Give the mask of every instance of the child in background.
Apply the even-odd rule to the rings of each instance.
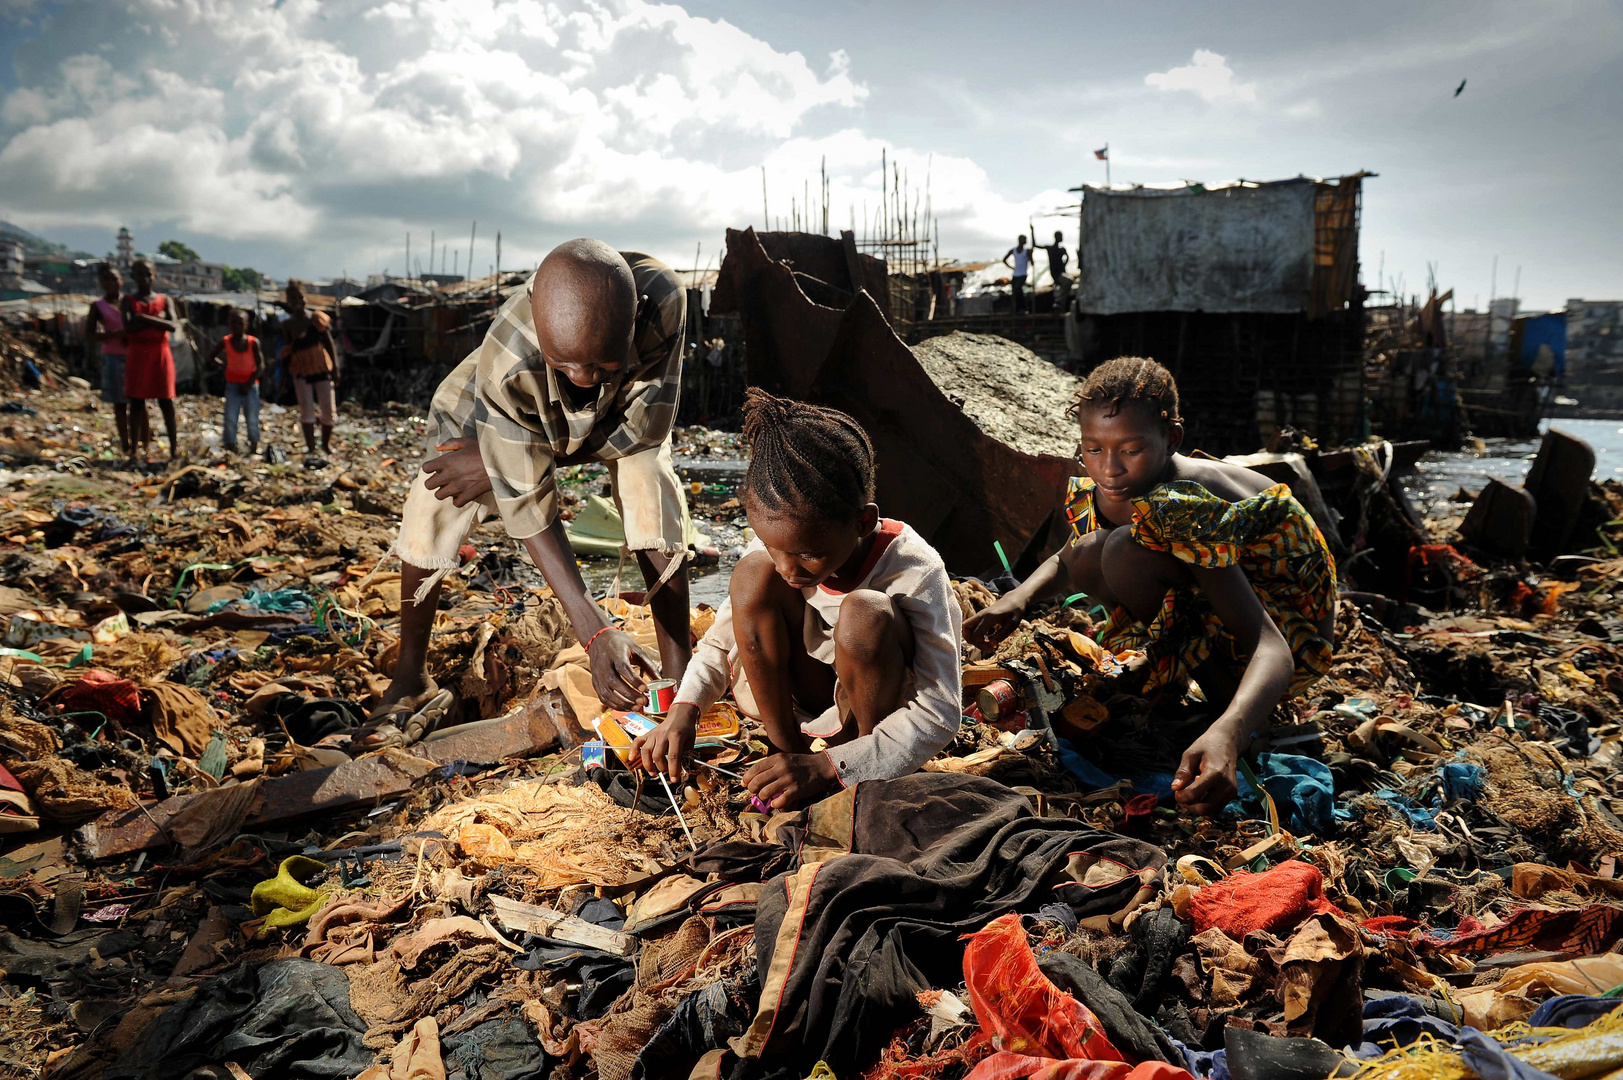
[[[259,340],[247,334],[246,312],[236,308],[229,317],[229,334],[216,344],[210,358],[212,362],[223,363],[225,370],[225,385],[224,448],[236,453],[239,416],[246,411],[249,455],[256,454],[260,435],[260,402],[258,380],[262,359]]]
[[[141,444],[144,461],[149,462],[152,437],[146,402],[156,400],[164,420],[172,460],[179,455],[175,406],[175,369],[168,336],[179,328],[179,320],[168,297],[153,291],[155,272],[152,262],[144,258],[135,260],[131,268],[137,289],[136,294],[124,296],[121,312],[128,337],[125,371],[125,395],[130,403],[132,438]]]
[[[120,306],[122,294],[122,277],[115,268],[104,262],[97,265],[98,280],[104,296],[91,304],[86,317],[85,340],[101,345],[101,400],[113,406],[121,456],[126,462],[134,462],[134,442],[131,436],[127,399],[125,394],[127,335]]]
[[[284,368],[294,387],[299,407],[301,427],[305,442],[308,463],[313,463],[315,452],[315,427],[319,414],[322,452],[329,453],[335,418],[335,394],[337,382],[336,348],[331,332],[331,320],[324,312],[309,310],[300,282],[293,280],[287,284],[284,306],[289,313],[282,326]]]
[[[1287,487],[1240,466],[1179,454],[1183,437],[1177,387],[1169,371],[1150,359],[1126,357],[1106,362],[1087,377],[1074,405],[1081,426],[1080,459],[1087,476],[1072,479],[1064,510],[1074,532],[1070,543],[1021,584],[965,624],[966,638],[988,649],[1016,628],[1032,601],[1080,590],[1111,609],[1100,639],[1108,648],[1146,650],[1145,691],[1194,675],[1209,703],[1223,711],[1183,755],[1172,784],[1177,802],[1200,814],[1214,815],[1236,794],[1238,760],[1267,727],[1272,711],[1287,693],[1299,693],[1327,672],[1332,658],[1336,583],[1334,562],[1319,529]]]
[[[731,686],[740,708],[763,723],[774,753],[748,770],[744,782],[758,798],[778,808],[805,804],[859,780],[890,778],[913,772],[955,737],[961,720],[960,611],[941,557],[906,524],[880,518],[874,495],[874,454],[864,430],[848,415],[750,389],[743,409],[743,430],[750,456],[742,502],[756,535],[732,574],[729,597],[696,650],[665,722],[633,745],[638,765],[680,779],[700,715]],[[829,749],[813,754],[810,744],[820,736]]]

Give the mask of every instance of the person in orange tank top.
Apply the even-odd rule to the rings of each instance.
[[[235,309],[229,317],[229,334],[216,344],[210,358],[212,362],[224,365],[226,382],[224,395],[225,407],[223,444],[228,451],[236,452],[238,426],[240,415],[246,412],[249,454],[256,454],[260,436],[260,405],[258,381],[262,360],[259,339],[246,333],[248,316],[240,309]]]
[[[141,444],[144,458],[150,463],[151,428],[146,405],[147,399],[156,400],[164,420],[172,460],[179,455],[175,406],[175,368],[168,337],[179,328],[179,320],[170,297],[153,292],[155,272],[152,262],[143,258],[132,263],[131,272],[137,287],[136,294],[123,296],[122,310],[125,328],[128,333],[125,379],[125,393],[131,408],[132,437]]]

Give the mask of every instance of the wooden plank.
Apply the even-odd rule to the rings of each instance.
[[[629,935],[602,927],[551,908],[522,902],[490,893],[488,897],[495,910],[497,921],[507,930],[517,933],[530,933],[623,956],[631,955],[636,946],[635,939]]]
[[[547,752],[559,746],[559,734],[541,707],[534,703],[509,715],[445,729],[403,752],[410,757],[373,755],[334,766],[263,779],[262,805],[243,822],[244,826],[270,824],[320,812],[334,812],[404,794],[426,771],[455,761],[496,762],[511,757]],[[166,843],[164,827],[199,795],[177,796],[134,811],[108,814],[80,828],[78,836],[90,859],[99,860],[127,855]]]

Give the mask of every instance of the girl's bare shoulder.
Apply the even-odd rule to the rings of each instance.
[[[1237,502],[1257,495],[1272,485],[1272,481],[1264,475],[1253,470],[1214,459],[1188,457],[1179,453],[1175,459],[1175,469],[1178,479],[1193,481],[1200,484],[1213,494],[1230,502]]]

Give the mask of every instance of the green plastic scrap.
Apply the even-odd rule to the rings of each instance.
[[[174,606],[179,592],[184,585],[187,579],[196,570],[230,570],[235,568],[233,564],[207,563],[199,563],[187,566],[183,569],[178,577],[169,597],[169,605]]]
[[[260,935],[273,928],[280,929],[303,925],[323,907],[332,892],[331,887],[309,888],[297,879],[328,870],[325,863],[300,855],[292,855],[282,861],[276,876],[256,884],[251,893],[251,908],[255,916],[264,920]]]
[[[198,767],[217,781],[223,777],[226,765],[228,744],[224,736],[216,731],[208,745],[198,759]]]

